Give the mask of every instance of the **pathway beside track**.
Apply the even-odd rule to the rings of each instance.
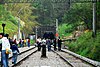
[[[36,47],[34,46],[29,46],[31,47],[26,47],[18,48],[20,52],[21,53],[30,49]],[[8,55],[10,56],[8,57],[12,57],[12,53]],[[1,60],[1,51],[0,53],[0,62]]]
[[[20,54],[19,54],[17,62],[19,64],[13,65],[12,63],[12,59],[10,58],[9,61],[9,67],[93,67],[93,66],[87,63],[80,59],[73,56],[73,53],[71,56],[69,52],[68,54],[68,50],[64,49],[63,49],[60,51],[53,51],[55,52],[51,51],[48,52],[46,48],[47,53],[46,51],[47,57],[48,58],[41,58],[41,51],[37,51],[37,46],[35,49],[35,46],[30,46],[32,47],[27,47],[19,48],[20,52]],[[10,57],[13,55],[11,54],[10,54]]]
[[[17,63],[19,63],[23,60],[24,60],[28,57],[33,53],[37,51],[37,48],[34,48],[28,51],[25,51],[25,52],[19,55],[18,54]],[[12,59],[9,59],[9,66],[11,67],[15,67],[14,63],[13,65],[12,63]]]
[[[72,67],[70,65],[65,62],[57,55],[51,51],[49,53],[47,50],[47,58],[41,58],[41,52],[39,51],[37,52],[32,55],[26,60],[21,63],[22,64],[16,67]]]

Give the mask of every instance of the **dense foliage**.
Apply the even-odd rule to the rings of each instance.
[[[100,29],[100,2],[98,2],[97,5],[97,25],[96,23],[97,29]]]
[[[15,34],[17,34],[18,30],[18,25],[19,19],[17,18],[20,18],[20,20],[21,28],[20,26],[21,32],[22,32],[26,35],[28,36],[28,34],[33,33],[34,33],[33,30],[33,28],[37,25],[39,24],[35,21],[35,18],[37,18],[37,16],[32,15],[32,11],[36,10],[30,5],[32,4],[22,4],[10,3],[12,4],[8,4],[0,5],[0,23],[2,26],[2,23],[5,23],[6,24],[5,29],[5,33],[10,34],[10,38],[11,37]],[[2,27],[1,25],[0,28],[0,32],[2,32]],[[27,29],[27,33],[26,31]]]
[[[66,22],[70,24],[72,23],[76,23],[76,25],[78,25],[82,23],[80,22],[85,22],[85,26],[86,25],[88,29],[92,29],[92,5],[89,3],[90,4],[86,3],[88,4],[84,3],[83,4],[79,3],[81,4],[73,4],[70,9],[71,10],[67,11],[63,18],[63,22]]]
[[[92,6],[91,2],[90,4],[86,3],[88,4],[83,4],[79,3],[81,4],[73,4],[70,9],[70,10],[65,13],[63,19],[62,25],[59,25],[59,30],[60,28],[59,33],[61,37],[63,33],[66,38],[67,34],[72,34],[73,36],[72,32],[76,30],[77,26],[82,25],[84,25],[85,29],[87,29],[91,30],[90,32],[84,33],[75,41],[71,42],[71,43],[66,41],[65,46],[66,44],[69,48],[69,50],[70,50],[81,55],[97,61],[100,61],[100,51],[99,53],[100,49],[100,19],[99,20],[100,16],[100,3],[97,4],[97,13],[96,11],[97,15],[97,18],[96,29],[99,30],[98,32],[97,30],[97,34],[96,38],[92,38],[92,17],[93,17],[92,14]],[[66,30],[68,31],[73,30],[70,32],[65,32]]]
[[[61,37],[70,36],[74,30],[73,24],[69,24],[66,23],[59,25],[59,34]]]
[[[69,44],[68,45],[70,50],[77,53],[81,55],[89,58],[97,61],[100,61],[100,51],[99,53],[100,49],[100,32],[97,33],[97,37],[95,39],[90,36],[92,35],[91,32],[86,32],[88,33],[85,33],[79,37],[76,41]]]
[[[0,5],[0,32],[4,32],[2,30],[2,23],[5,23],[6,24],[5,29],[5,33],[10,34],[9,36],[12,37],[13,34],[14,36],[14,33],[17,33],[17,28],[18,30],[17,23],[17,22],[13,15],[9,12],[7,11],[6,10],[3,6],[4,5]]]
[[[20,24],[22,20],[23,21],[25,25],[22,27],[21,32],[25,32],[23,33],[28,36],[28,34],[32,33],[33,32],[33,28],[37,25],[39,24],[34,20],[38,17],[32,14],[33,12],[34,14],[35,8],[33,6],[32,7],[30,3],[25,4],[27,3],[12,3],[10,4],[5,4],[4,6],[10,13],[11,11],[11,13],[14,17],[18,17],[17,20],[17,22],[19,17],[21,21],[20,20]],[[27,32],[26,33],[26,31],[27,31]]]

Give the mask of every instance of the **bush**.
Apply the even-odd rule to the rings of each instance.
[[[89,32],[85,33],[79,37],[76,41],[71,43],[68,45],[69,49],[70,50],[81,55],[92,59],[98,61],[100,61],[100,33],[99,35],[98,33],[96,38],[92,38],[92,32]]]

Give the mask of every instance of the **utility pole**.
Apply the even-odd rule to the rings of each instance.
[[[58,19],[56,19],[56,31],[58,34]]]
[[[97,0],[94,0],[93,3],[93,31],[92,36],[95,37],[96,37],[96,6]]]
[[[21,38],[20,33],[20,17],[18,17],[18,40]]]
[[[56,19],[56,38],[58,38],[58,19]]]
[[[36,25],[35,32],[35,36],[36,40],[35,41],[37,40],[37,27]]]
[[[20,16],[18,16],[18,36],[18,40],[22,38],[21,37],[20,32],[21,34],[20,29]],[[18,12],[17,16],[18,15],[19,15],[21,11],[23,8],[21,8]]]

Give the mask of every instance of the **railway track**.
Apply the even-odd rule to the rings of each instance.
[[[35,53],[37,51],[35,46],[33,46],[29,48],[27,47],[25,47],[23,51],[22,49],[18,55],[18,57],[17,64],[13,65],[15,64],[12,64],[12,53],[10,56],[8,60],[9,60],[9,67],[14,67],[18,64],[25,59],[30,55],[33,53]],[[1,65],[0,67],[2,67]]]
[[[9,67],[35,67],[36,66],[37,67],[41,67],[46,65],[48,67],[98,67],[100,66],[96,66],[92,64],[88,63],[85,61],[81,59],[79,59],[79,58],[72,55],[65,51],[64,50],[63,48],[61,51],[53,51],[53,50],[49,52],[47,50],[46,54],[47,52],[47,58],[42,59],[40,58],[41,56],[41,52],[39,52],[38,53],[37,48],[34,47],[30,49],[25,51],[21,52],[18,57],[17,64],[13,65],[15,64],[12,64],[11,56],[9,59]],[[33,62],[35,64],[32,66]],[[58,62],[56,63],[54,62]],[[54,65],[53,63],[54,63],[55,63]],[[56,65],[55,64],[56,64],[58,64]]]
[[[54,51],[52,52],[54,52],[58,55],[65,61],[73,67],[100,67],[100,62],[96,61],[90,59],[79,55],[68,50],[66,49],[68,48],[63,48],[60,52]]]
[[[95,67],[92,65],[87,63],[87,62],[85,62],[82,60],[78,58],[73,56],[73,55],[71,55],[62,50],[62,51],[54,51],[52,50],[53,52],[51,53],[52,55],[55,54],[60,57],[60,58],[63,59],[64,61],[61,61],[67,64],[67,67]],[[32,61],[33,57],[35,57],[38,56],[38,58],[40,58],[41,55],[41,52],[39,53],[39,52],[36,53],[36,52],[34,52],[32,53],[31,56],[34,53],[35,56],[32,56],[30,60],[26,60],[24,59],[24,63],[23,63],[23,60],[19,62],[22,62],[22,65],[18,63],[18,64],[15,65],[11,67],[17,66],[19,67],[19,66],[21,67],[23,67],[24,64],[27,64],[26,62],[28,61],[29,62],[29,61]],[[35,58],[35,60],[37,60],[37,61],[35,61],[33,60],[33,63],[35,63],[36,62],[37,63],[37,65],[40,65],[38,67],[40,67],[41,65],[44,64],[44,65],[48,65],[46,62],[45,64],[43,63],[41,64],[41,62],[39,63],[38,62],[41,61],[41,59],[37,59]],[[49,56],[50,52],[47,52],[47,54],[48,56],[47,56],[48,58],[47,59],[49,59],[50,58],[50,55]],[[54,59],[56,60],[56,57],[54,59],[52,58],[51,59],[53,59],[53,60],[51,60],[51,62],[50,63],[54,61]],[[51,66],[49,65],[50,67],[55,67],[55,66]],[[45,61],[48,61],[49,64],[49,61],[48,60],[45,60]],[[42,61],[42,62],[44,62],[44,61]],[[29,65],[28,67],[30,67]],[[66,67],[65,65],[64,67]],[[30,58],[29,56],[31,55],[28,56]],[[54,56],[51,56],[54,57]],[[42,60],[44,60],[42,59]],[[32,63],[30,65],[32,64]],[[51,65],[53,65],[51,64]],[[61,66],[63,66],[61,65]],[[36,55],[35,54],[36,54]],[[27,58],[27,57],[26,57]],[[29,64],[29,63],[28,64]],[[35,65],[35,64],[34,64]],[[21,65],[21,66],[20,66]]]
[[[26,59],[31,55],[36,52],[37,52],[37,48],[33,48],[31,49],[30,49],[19,54],[18,57],[17,62],[14,66],[14,64],[12,64],[12,59],[10,58],[9,60],[10,64],[9,62],[9,67],[14,67],[18,65]]]
[[[66,62],[72,67],[95,67],[92,65],[87,63],[80,59],[75,57],[70,54],[67,53],[63,51],[52,51],[54,52],[58,55],[61,57],[59,58],[61,58]]]
[[[18,67],[71,67],[71,66],[62,60],[58,55],[51,51],[49,53],[47,50],[46,54],[47,52],[47,58],[42,58],[41,55],[41,51],[37,51],[37,52],[31,55],[27,58],[28,59],[20,62],[22,63],[15,66]]]
[[[65,61],[73,67],[96,67],[100,67],[100,62],[96,61],[90,59],[77,54],[66,49],[68,49],[65,45],[62,50],[60,52],[54,51],[52,52],[54,52],[58,55]],[[64,55],[64,53],[65,53],[65,54]],[[79,62],[79,63],[78,64],[78,62]],[[78,66],[78,65],[79,65],[80,66]]]

